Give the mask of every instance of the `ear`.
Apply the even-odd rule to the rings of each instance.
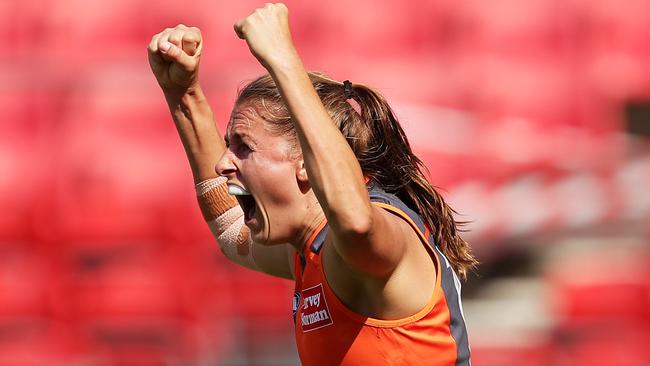
[[[304,160],[301,159],[296,162],[296,179],[299,187],[302,193],[305,193],[311,189],[311,185],[310,184],[309,179],[305,165]]]

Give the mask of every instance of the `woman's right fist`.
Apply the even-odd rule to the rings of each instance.
[[[161,32],[153,36],[148,48],[148,57],[150,66],[161,88],[166,92],[170,91],[184,93],[196,87],[198,80],[198,70],[202,47],[202,37],[199,29],[195,27],[187,27],[181,24],[173,28],[168,28]]]

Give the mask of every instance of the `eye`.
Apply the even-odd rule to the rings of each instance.
[[[249,154],[254,151],[250,148],[250,146],[244,143],[239,143],[231,145],[230,144],[231,149],[235,154],[237,156],[240,158],[243,158],[249,155]]]

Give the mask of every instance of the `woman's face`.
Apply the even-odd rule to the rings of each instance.
[[[286,137],[273,135],[265,127],[265,121],[252,102],[243,102],[235,106],[228,125],[225,137],[227,149],[215,168],[217,173],[228,178],[228,184],[243,188],[242,193],[250,193],[236,196],[244,213],[244,222],[249,228],[254,242],[262,244],[273,244],[290,242],[297,231],[299,222],[296,216],[300,214],[300,209],[304,204],[299,184],[298,173],[301,168],[301,160],[292,158],[291,145]]]

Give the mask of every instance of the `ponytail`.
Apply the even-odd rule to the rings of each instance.
[[[368,174],[386,191],[394,194],[408,206],[420,214],[434,237],[436,243],[451,263],[457,274],[464,279],[469,271],[478,264],[468,244],[459,234],[466,223],[456,221],[454,217],[457,213],[447,204],[442,196],[426,179],[424,172],[430,173],[422,161],[413,153],[407,138],[392,109],[381,95],[367,86],[358,84],[353,86],[353,97],[361,107],[361,119],[367,121],[372,132],[374,143],[368,149],[367,157],[359,159],[364,173]]]

